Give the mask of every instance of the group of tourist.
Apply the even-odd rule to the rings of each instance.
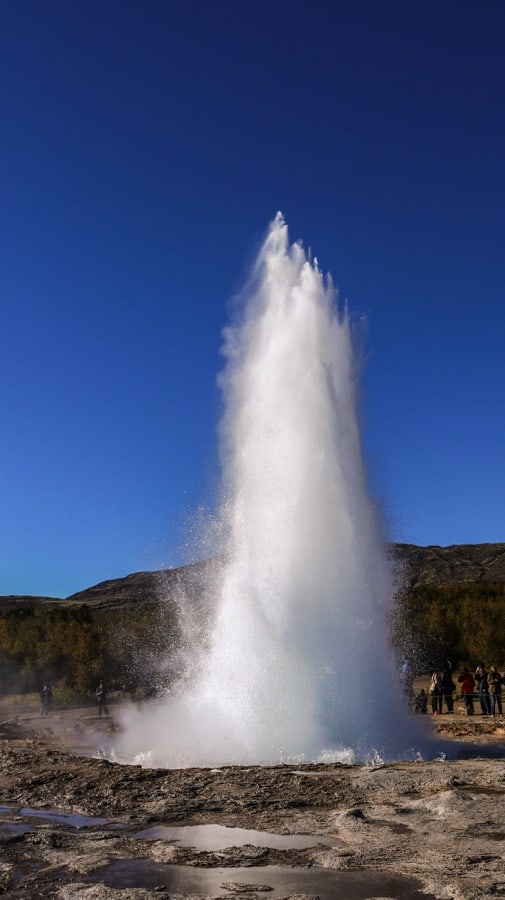
[[[98,716],[109,715],[107,703],[107,693],[103,681],[100,682],[95,691],[95,695],[98,705]],[[49,704],[52,697],[52,689],[46,683],[39,692],[40,698],[40,716],[48,716]]]
[[[468,716],[474,713],[474,695],[478,697],[482,714],[492,716],[498,715],[502,716],[502,686],[505,682],[504,678],[494,665],[490,667],[489,672],[486,671],[484,664],[479,664],[473,676],[466,666],[459,676],[458,681],[461,685],[461,690],[465,703],[465,709]]]
[[[457,685],[454,681],[451,664],[448,660],[441,669],[433,671],[428,690],[432,715],[442,714],[444,701],[448,713],[454,713],[454,695],[459,683],[462,697],[464,701],[466,715],[473,715],[475,711],[474,706],[474,699],[478,699],[482,715],[494,717],[498,715],[502,716],[502,686],[505,682],[505,676],[502,676],[494,665],[487,671],[484,664],[479,664],[473,674],[466,665],[457,678]],[[414,710],[418,713],[428,713],[428,697],[422,688],[415,698]]]

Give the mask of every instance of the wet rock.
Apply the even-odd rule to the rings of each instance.
[[[87,900],[136,899],[148,897],[195,898],[282,896],[315,899],[304,881],[292,894],[271,889],[268,871],[304,871],[309,879],[322,873],[346,876],[379,874],[408,879],[381,896],[444,900],[473,900],[505,894],[505,829],[502,810],[505,787],[505,760],[491,757],[429,762],[403,762],[375,767],[353,766],[299,766],[295,772],[284,766],[230,766],[219,769],[153,770],[115,764],[104,759],[78,755],[71,741],[65,750],[60,732],[54,746],[45,721],[38,735],[32,720],[27,734],[18,726],[15,739],[0,739],[0,846],[0,891],[13,898],[39,897]],[[301,849],[258,846],[251,840],[239,845],[224,841],[223,846],[211,850],[179,845],[177,840],[145,840],[134,835],[151,825],[211,824],[285,835],[315,835],[314,845]],[[210,893],[179,893],[164,875],[179,868],[183,871],[227,871]],[[130,861],[130,881],[112,884],[106,873],[119,872],[124,861]],[[66,727],[65,736],[77,732],[81,749],[84,735],[91,746],[93,739],[84,722],[81,729]],[[232,873],[248,872],[241,880]]]
[[[270,892],[273,890],[271,886],[260,884],[241,884],[233,882],[224,882],[219,886],[223,889],[234,893],[234,895],[252,893],[250,892],[263,893]]]

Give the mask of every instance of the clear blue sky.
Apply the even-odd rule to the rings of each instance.
[[[0,8],[1,137],[0,146],[0,364],[1,368],[0,513],[0,592],[64,596],[105,579],[176,563],[191,555],[183,525],[200,505],[212,506],[219,474],[215,433],[221,410],[216,378],[223,362],[219,352],[229,298],[240,288],[270,220],[282,209],[293,241],[301,238],[331,275],[361,330],[364,441],[372,485],[384,510],[390,539],[422,544],[504,541],[505,353],[505,63],[505,4],[465,0],[274,0],[138,0],[17,0]]]

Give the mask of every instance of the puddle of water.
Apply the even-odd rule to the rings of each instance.
[[[21,808],[18,814],[24,817],[32,817],[41,819],[60,824],[67,825],[78,828],[95,826],[108,824],[108,820],[104,818],[92,817],[62,812],[58,810],[50,809]]]
[[[477,744],[469,743],[455,743],[453,747],[448,746],[447,758],[458,759],[498,758],[502,759],[505,755],[505,744],[501,743]]]
[[[33,832],[35,829],[32,827],[23,823],[7,823],[3,822],[5,823],[0,823],[0,833],[10,833],[25,834]]]
[[[458,790],[476,794],[492,795],[501,794],[505,793],[505,788],[498,786],[483,786],[468,784],[458,784],[456,786]]]
[[[290,835],[282,835],[259,831],[210,824],[190,826],[170,826],[158,825],[147,828],[133,834],[133,837],[150,840],[163,840],[176,843],[180,846],[189,847],[204,851],[217,851],[234,846],[242,846],[246,844],[274,849],[304,849],[322,844],[329,846],[334,846],[338,843],[335,839],[319,836],[298,834]]]
[[[43,864],[39,863],[25,861],[24,863],[17,865],[13,873],[11,874],[9,884],[9,892],[19,888],[23,891],[23,881],[28,877],[33,876],[34,873],[38,872],[43,868]],[[23,894],[18,894],[18,896],[23,896]],[[25,896],[29,896],[26,893]]]
[[[183,894],[203,894],[209,897],[223,897],[223,891],[230,891],[230,898],[236,894],[238,886],[248,886],[250,891],[262,892],[268,890],[268,897],[284,896],[288,893],[314,893],[322,900],[371,900],[380,896],[395,900],[436,900],[435,895],[421,893],[422,885],[418,880],[376,872],[338,872],[327,869],[269,866],[259,868],[202,868],[190,866],[174,866],[142,860],[125,860],[114,862],[82,878],[83,883],[103,883],[112,888],[142,888],[154,890],[162,888],[167,891]]]

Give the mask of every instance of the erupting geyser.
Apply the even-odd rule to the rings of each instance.
[[[298,243],[289,247],[287,225],[278,213],[261,250],[240,322],[225,331],[226,368],[221,378],[226,410],[222,427],[223,457],[223,496],[220,532],[224,535],[223,568],[209,591],[215,611],[205,651],[191,660],[192,675],[182,689],[139,715],[127,727],[122,750],[130,759],[137,753],[154,765],[182,766],[334,759],[364,759],[373,753],[389,759],[405,756],[413,742],[411,717],[407,714],[387,637],[386,613],[396,588],[376,509],[367,490],[356,410],[356,379],[348,315],[338,310],[334,289]]]

